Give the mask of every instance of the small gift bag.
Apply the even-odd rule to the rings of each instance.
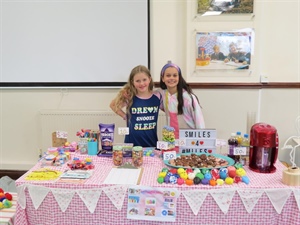
[[[88,154],[88,138],[80,138],[78,144],[78,150],[80,153],[81,154]]]

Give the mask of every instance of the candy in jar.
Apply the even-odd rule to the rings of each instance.
[[[113,160],[113,164],[116,166],[121,166],[123,163],[123,155],[122,146],[113,146],[113,154],[112,158]]]
[[[143,148],[140,146],[134,146],[132,150],[132,162],[133,166],[138,167],[142,166],[143,162]]]

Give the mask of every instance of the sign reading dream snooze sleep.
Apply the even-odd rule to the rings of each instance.
[[[3,1],[1,13],[2,63],[2,73],[0,77],[1,87],[36,86],[120,86],[127,82],[131,69],[138,65],[149,66],[149,23],[148,14],[149,2],[145,0],[117,0],[103,1],[105,0],[87,1],[57,0],[59,1]]]

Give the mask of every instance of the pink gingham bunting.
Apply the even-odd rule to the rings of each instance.
[[[18,203],[22,209],[25,209],[26,207],[26,198],[25,191],[26,185],[24,184],[21,185],[16,187],[18,196]]]
[[[278,214],[281,214],[281,212],[288,198],[289,198],[292,191],[292,190],[287,188],[283,189],[279,189],[278,188],[274,189],[266,189],[265,191],[273,206]]]
[[[251,213],[253,209],[257,203],[261,196],[264,192],[263,190],[259,189],[237,189],[237,191],[244,205],[244,206],[248,213]]]
[[[222,212],[225,214],[227,213],[233,197],[235,193],[236,190],[232,188],[228,188],[230,189],[219,189],[211,190],[210,193],[212,197],[213,197],[215,201],[218,205]]]
[[[293,193],[296,201],[297,203],[298,209],[300,212],[300,189],[295,189],[297,188],[293,189]]]
[[[208,193],[208,190],[188,190],[190,191],[186,191],[180,192],[183,194],[189,205],[194,214],[194,215],[198,215],[200,208],[205,200]]]
[[[90,212],[90,213],[94,213],[96,207],[99,199],[102,192],[102,189],[87,189],[85,190],[77,190],[77,193],[86,206]]]
[[[67,209],[75,193],[75,190],[67,189],[53,188],[55,189],[51,189],[51,191],[53,194],[56,200],[62,211],[63,212],[65,212]]]
[[[38,209],[40,205],[43,201],[49,192],[50,190],[50,188],[45,187],[41,186],[29,185],[27,186],[29,193],[29,194],[33,203],[35,209]]]
[[[111,201],[115,207],[119,210],[123,209],[122,208],[122,207],[126,193],[127,193],[127,186],[125,185],[114,185],[116,186],[112,186],[104,187],[103,190],[104,192]]]

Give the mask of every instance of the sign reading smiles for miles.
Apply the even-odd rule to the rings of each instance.
[[[205,153],[214,154],[216,151],[216,138],[217,134],[215,129],[180,129],[179,134],[179,140],[181,140],[185,139],[186,146],[179,146],[179,152],[182,153]]]

